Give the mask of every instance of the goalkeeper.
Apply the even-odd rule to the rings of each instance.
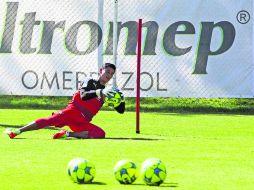
[[[66,125],[74,132],[70,132],[66,130],[62,130],[53,135],[53,139],[65,138],[70,137],[83,138],[81,139],[90,138],[105,138],[105,133],[103,129],[91,123],[92,118],[94,117],[101,108],[104,102],[104,98],[110,96],[114,95],[115,91],[111,88],[105,88],[106,83],[112,78],[114,74],[116,69],[115,65],[110,63],[106,63],[100,71],[99,79],[86,78],[81,85],[81,87],[74,94],[71,101],[69,103],[66,108],[58,112],[47,118],[40,118],[25,126],[20,128],[7,128],[5,132],[11,139],[18,135],[24,132],[28,131],[41,129],[50,126],[62,127]],[[118,113],[124,113],[125,109],[125,103],[123,94],[119,92],[121,96],[121,104],[114,108]]]

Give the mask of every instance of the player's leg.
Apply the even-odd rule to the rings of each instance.
[[[91,138],[99,138],[97,139],[105,138],[106,133],[105,132],[103,129],[97,126],[90,123],[90,126],[92,126],[88,132],[88,137]]]
[[[79,130],[83,129],[83,131],[71,132],[69,134],[70,137],[83,138],[83,139],[92,138],[105,138],[105,131],[101,128],[91,123],[88,123],[80,129]]]
[[[61,112],[56,113],[58,114],[53,114],[53,115],[47,118],[41,118],[34,121],[20,128],[9,128],[5,130],[5,132],[10,138],[14,138],[15,137],[23,132],[29,131],[36,130],[50,126],[63,126],[63,122],[61,121],[64,121],[62,117],[63,117],[63,113]]]
[[[88,131],[83,131],[79,132],[69,132],[69,137],[73,137],[83,139],[87,139],[88,137]]]
[[[70,132],[66,130],[62,130],[58,132],[53,135],[53,139],[64,139],[68,137],[73,137],[81,139],[87,139],[88,137],[88,131],[72,132]]]
[[[21,133],[24,132],[29,131],[41,129],[37,126],[36,121],[34,121],[24,126],[19,129]]]
[[[73,137],[82,139],[97,138],[105,138],[105,131],[99,127],[90,123],[88,123],[86,124],[81,126],[71,125],[69,126],[73,132],[69,132],[65,130],[62,130],[55,134],[54,134],[53,138],[56,139],[64,138],[69,137]]]
[[[6,134],[11,138],[15,138],[15,137],[23,132],[28,131],[34,130],[38,130],[39,129],[35,121],[32,122],[23,127],[19,128],[7,128],[5,131]]]

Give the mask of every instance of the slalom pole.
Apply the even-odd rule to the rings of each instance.
[[[136,133],[139,134],[140,134],[140,84],[141,62],[141,52],[142,34],[142,19],[139,19],[138,26],[138,41],[137,58],[137,71],[136,94]]]

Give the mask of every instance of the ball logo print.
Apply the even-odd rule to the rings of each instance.
[[[154,158],[150,158],[146,160],[142,163],[141,172],[142,178],[146,185],[153,186],[158,186],[162,183],[163,183],[166,178],[167,174],[165,165],[164,164],[160,159]]]
[[[67,170],[68,175],[73,182],[81,184],[86,183],[91,183],[95,176],[95,166],[89,161],[82,158],[76,158],[74,159],[73,159],[68,163]]]
[[[129,160],[121,160],[115,165],[114,170],[114,174],[117,181],[121,184],[132,184],[137,178],[137,168],[135,163]]]

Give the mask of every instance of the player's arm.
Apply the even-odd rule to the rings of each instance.
[[[94,79],[86,79],[86,81],[85,79],[81,85],[80,90],[80,96],[82,100],[87,100],[97,97],[96,90],[94,89],[93,80]]]
[[[80,88],[80,95],[82,100],[88,100],[97,97],[101,97],[108,96],[113,94],[113,92],[111,88],[106,88],[103,85],[99,86],[99,88],[94,85],[94,80],[92,79],[87,79],[86,81],[85,79]]]
[[[80,89],[80,95],[82,100],[87,100],[97,97],[96,92],[96,90],[89,90],[89,88],[84,88]]]

